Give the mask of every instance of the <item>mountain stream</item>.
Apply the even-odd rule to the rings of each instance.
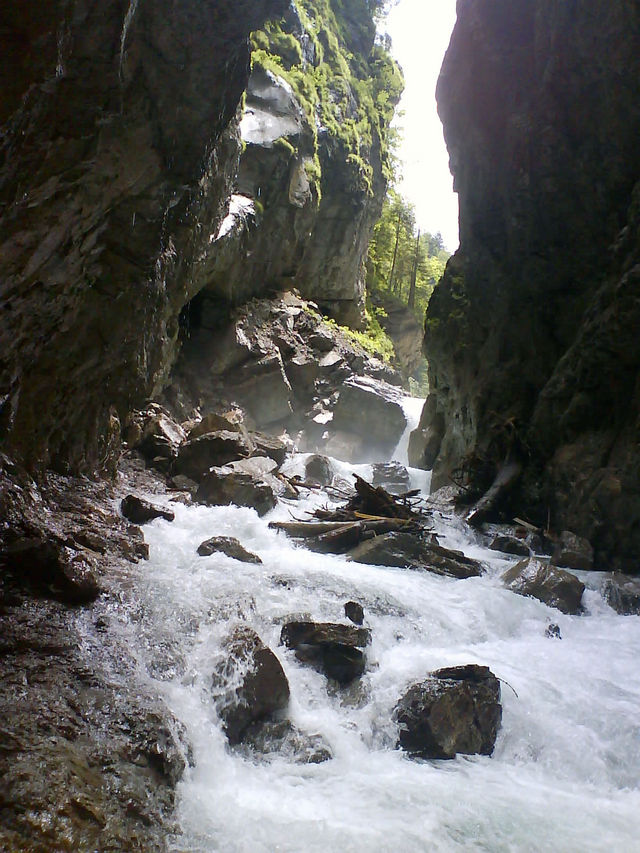
[[[617,616],[600,595],[601,574],[584,572],[586,615],[570,616],[504,589],[498,576],[518,559],[489,550],[477,534],[445,510],[434,512],[434,525],[442,544],[482,561],[486,574],[463,581],[416,571],[360,565],[341,557],[310,552],[268,527],[269,521],[297,518],[328,500],[323,493],[312,493],[301,502],[282,502],[262,519],[249,508],[170,505],[177,517],[172,524],[159,520],[144,528],[152,556],[140,575],[129,622],[120,626],[142,672],[184,725],[194,754],[177,791],[180,832],[169,843],[174,853],[333,853],[410,853],[440,851],[640,851],[640,618]],[[250,625],[281,660],[291,687],[290,719],[302,731],[319,734],[330,747],[333,758],[321,764],[299,764],[290,754],[262,757],[228,748],[211,695],[212,670],[221,653],[221,640],[238,621]],[[396,748],[395,704],[408,687],[439,667],[469,663],[487,665],[502,681],[503,721],[493,756],[459,756],[453,761],[415,761]],[[278,640],[286,617],[344,622],[344,602],[359,601],[372,634],[366,673],[355,686],[333,690],[323,675],[303,665]],[[232,536],[262,558],[263,565],[243,564],[221,554],[199,558],[195,548],[212,535]],[[332,461],[339,475],[348,480],[354,471],[370,480],[371,466]],[[413,487],[428,489],[428,473],[411,469]],[[406,400],[406,410],[414,427],[422,401]],[[304,454],[288,462],[288,473],[304,473]],[[544,636],[550,622],[559,625],[562,640]],[[395,456],[406,461],[406,435]]]

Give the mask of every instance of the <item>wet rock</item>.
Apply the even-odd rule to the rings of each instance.
[[[329,459],[325,456],[318,454],[314,454],[309,456],[305,463],[305,481],[315,484],[323,486],[329,485],[332,481],[334,473]]]
[[[121,511],[123,516],[128,520],[135,524],[145,524],[157,518],[161,518],[169,522],[173,521],[175,517],[174,513],[168,510],[155,506],[149,502],[134,495],[130,494],[125,497],[121,502]]]
[[[410,477],[406,468],[401,463],[394,461],[389,462],[373,464],[373,477],[372,484],[375,486],[382,486],[390,493],[396,495],[402,494],[410,490]]]
[[[545,636],[548,638],[558,639],[562,639],[561,635],[560,628],[557,624],[549,624],[545,631]]]
[[[197,550],[198,555],[205,557],[210,556],[215,553],[222,553],[231,558],[245,563],[262,564],[260,557],[246,550],[236,538],[221,536],[216,536],[202,542],[199,546]]]
[[[347,684],[363,674],[365,669],[365,654],[361,651],[370,641],[370,633],[368,629],[334,623],[290,622],[283,626],[280,641],[289,648],[295,650],[297,659],[304,663],[310,664],[330,678],[341,684]]]
[[[398,703],[394,712],[399,731],[399,745],[412,756],[421,758],[450,759],[459,754],[473,754],[492,755],[502,716],[499,681],[487,666],[467,665],[434,671],[424,683],[412,685]]]
[[[273,721],[269,720],[252,724],[244,733],[242,743],[254,752],[264,757],[269,757],[275,754],[286,758],[296,764],[316,764],[332,759],[333,755],[330,746],[320,734],[309,734],[300,730],[288,720]]]
[[[424,570],[461,579],[482,575],[481,564],[466,556],[461,552],[445,548],[432,542],[417,534],[397,532],[391,532],[374,537],[361,543],[349,552],[349,556],[352,561],[363,564]]]
[[[30,588],[37,594],[53,598],[67,604],[78,605],[91,603],[100,595],[101,591],[96,574],[95,558],[87,551],[81,551],[68,547],[51,536],[50,538],[21,538],[4,549],[3,560],[5,567],[21,584]]]
[[[334,410],[333,427],[338,430],[366,437],[368,458],[373,454],[389,456],[395,448],[406,426],[406,419],[401,404],[402,394],[395,388],[385,382],[365,377],[354,376],[341,385],[339,398]],[[354,462],[366,460],[353,459]]]
[[[223,658],[213,673],[213,690],[218,711],[230,744],[234,745],[240,743],[250,725],[258,721],[270,718],[287,707],[290,693],[287,678],[278,659],[253,630],[245,626],[240,626],[223,643]]]
[[[345,602],[344,609],[345,615],[350,621],[359,626],[362,626],[364,621],[364,610],[361,604],[353,601]]]
[[[585,539],[569,531],[563,531],[553,553],[551,563],[557,566],[576,569],[589,570],[593,569],[593,559],[594,557],[592,545]]]
[[[489,547],[493,550],[513,555],[529,557],[531,553],[529,546],[522,540],[512,536],[505,535],[501,535],[493,538]]]
[[[529,558],[519,562],[502,575],[502,581],[507,588],[521,595],[535,598],[568,614],[576,614],[581,612],[581,600],[585,587],[575,576],[563,570],[550,565],[534,558]]]
[[[631,577],[618,573],[612,573],[605,578],[602,591],[603,596],[609,605],[618,613],[622,615],[640,615],[640,579],[636,577]]]
[[[212,467],[225,465],[230,462],[249,456],[253,449],[244,436],[238,432],[226,430],[220,430],[215,432],[205,434],[186,442],[180,447],[174,466],[174,471],[198,482]]]
[[[196,502],[211,505],[234,505],[254,508],[259,515],[263,515],[275,506],[277,501],[272,487],[267,483],[247,473],[237,472],[230,467],[213,467],[203,478],[195,497]]]

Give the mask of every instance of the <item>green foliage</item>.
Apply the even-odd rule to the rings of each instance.
[[[393,132],[389,127],[403,88],[403,78],[399,67],[384,47],[374,43],[375,31],[374,17],[381,13],[386,4],[380,0],[297,0],[296,7],[310,47],[305,60],[299,38],[286,30],[284,21],[270,23],[252,35],[252,63],[285,79],[291,86],[307,118],[307,124],[314,140],[314,150],[318,152],[318,131],[328,134],[332,149],[337,149],[344,165],[348,183],[354,190],[372,194],[374,173],[371,161],[374,151],[379,152],[383,175],[389,180],[393,171]],[[319,198],[321,186],[320,161],[316,156],[313,177]],[[362,56],[362,45],[372,45],[370,56]]]
[[[421,323],[433,289],[442,276],[450,255],[445,248],[440,234],[433,235],[429,233],[420,234],[419,243],[417,239],[418,233],[413,206],[392,188],[388,194],[384,204],[381,217],[374,230],[367,259],[367,287],[371,290],[387,291],[407,304],[417,254],[417,266],[414,311]]]
[[[372,307],[368,302],[365,309],[366,325],[364,331],[354,330],[349,327],[339,325],[333,318],[323,317],[324,321],[334,328],[339,329],[347,339],[357,344],[370,354],[390,364],[395,356],[393,343],[381,326],[378,318],[384,314],[384,309]]]

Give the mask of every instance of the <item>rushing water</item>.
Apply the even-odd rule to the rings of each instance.
[[[488,571],[483,577],[459,581],[421,572],[369,567],[304,550],[267,527],[269,520],[297,517],[326,499],[313,494],[302,504],[281,504],[261,520],[251,509],[174,506],[176,522],[157,521],[145,528],[152,555],[141,576],[130,621],[121,627],[141,666],[187,729],[195,761],[180,784],[178,814],[183,833],[172,841],[173,851],[244,853],[468,851],[640,851],[640,666],[640,618],[618,616],[602,601],[599,574],[585,575],[587,616],[572,617],[503,589],[497,576],[518,558],[501,558],[484,547],[462,523],[443,516],[435,520],[441,543],[482,560]],[[290,719],[303,731],[322,734],[335,756],[323,764],[299,765],[286,755],[262,760],[229,750],[211,700],[211,676],[223,638],[238,621],[247,622],[278,655],[291,685]],[[407,687],[437,667],[475,662],[488,666],[513,688],[502,686],[503,722],[493,757],[459,757],[453,761],[412,761],[395,748],[394,705]],[[319,621],[343,621],[343,604],[350,599],[362,603],[372,635],[367,671],[358,689],[328,692],[326,679],[278,645],[281,624],[288,616],[306,614]],[[264,560],[261,566],[243,564],[219,554],[204,559],[195,553],[200,542],[213,535],[233,535]],[[559,624],[563,640],[544,637],[549,622]],[[413,471],[414,482],[427,487],[425,472]],[[355,468],[335,462],[343,477]],[[354,466],[366,477],[369,466]],[[302,469],[304,456],[291,463]]]

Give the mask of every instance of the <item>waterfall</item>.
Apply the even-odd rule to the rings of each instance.
[[[638,849],[640,738],[638,710],[640,698],[640,618],[616,616],[599,593],[601,574],[584,572],[586,616],[570,616],[504,589],[497,576],[518,559],[489,550],[463,523],[436,512],[434,520],[441,542],[483,562],[486,575],[460,581],[428,573],[350,563],[343,557],[309,552],[268,527],[268,521],[300,517],[327,500],[314,491],[300,503],[283,503],[262,519],[252,509],[174,505],[175,523],[158,520],[144,528],[152,557],[141,573],[129,620],[119,625],[145,674],[185,726],[195,760],[179,785],[177,817],[182,831],[169,846],[175,851],[242,853],[349,853],[423,853],[427,851],[605,851]],[[291,686],[290,719],[301,730],[320,735],[330,746],[334,758],[321,764],[298,764],[285,754],[262,759],[229,749],[211,697],[211,676],[225,635],[238,621],[250,625],[279,658]],[[503,722],[493,757],[463,755],[451,761],[413,761],[397,749],[393,707],[406,688],[436,668],[471,663],[487,665],[516,691],[502,687]],[[351,599],[362,604],[372,635],[366,672],[358,684],[341,690],[328,688],[325,676],[302,664],[278,642],[281,626],[288,616],[305,614],[318,621],[344,621],[343,604]],[[214,535],[234,536],[263,560],[262,566],[240,563],[220,554],[202,558],[195,553],[200,542]],[[338,474],[345,477],[355,470],[365,476],[372,468],[333,461]],[[544,636],[550,621],[560,626],[561,641]],[[304,455],[289,462],[289,472],[303,471]]]
[[[123,24],[120,42],[119,65],[119,78],[121,85],[123,82],[123,70],[124,56],[127,36],[132,22],[137,10],[139,0],[130,0],[129,6],[126,13]]]

